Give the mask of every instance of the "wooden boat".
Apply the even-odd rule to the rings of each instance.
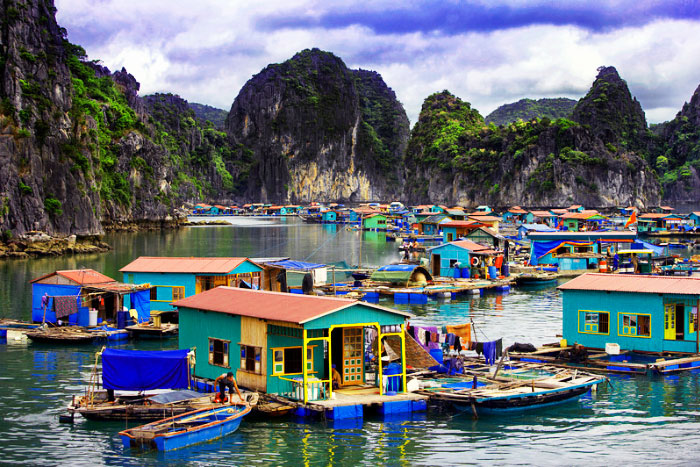
[[[125,329],[135,338],[163,338],[176,337],[178,334],[178,325],[171,323],[164,323],[157,325],[151,322],[146,323],[142,323],[126,327]]]
[[[510,412],[543,408],[553,405],[577,400],[594,386],[606,381],[604,377],[573,371],[566,371],[550,377],[493,384],[472,389],[444,390],[431,393],[431,397],[436,400],[448,403],[462,411],[470,411],[476,416],[483,414],[501,414]]]
[[[73,326],[67,327],[55,327],[31,329],[26,331],[26,336],[34,342],[60,344],[76,344],[93,343],[97,338],[105,336],[100,332],[92,332],[84,328]]]
[[[110,402],[107,391],[97,391],[87,395],[74,397],[67,409],[72,418],[76,413],[87,419],[103,421],[108,420],[160,420],[168,416],[173,416],[204,408],[220,408],[222,404],[213,402],[213,394],[207,395],[190,391],[175,391],[163,394],[146,394],[118,395]]]
[[[202,409],[189,412],[122,431],[119,434],[125,447],[139,447],[154,448],[161,451],[167,451],[185,447],[198,443],[211,441],[222,437],[237,430],[244,416],[251,412],[251,408],[246,404],[237,404],[213,409]]]
[[[524,273],[516,277],[516,284],[522,286],[532,286],[552,284],[556,283],[558,277],[558,273],[548,272],[542,272],[540,273]]]

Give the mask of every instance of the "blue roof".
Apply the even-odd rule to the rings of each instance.
[[[523,224],[517,228],[519,229],[523,228],[529,231],[546,232],[553,232],[557,230],[555,229],[554,229],[544,224]]]
[[[291,260],[284,260],[270,263],[266,263],[269,265],[286,269],[309,270],[327,266],[324,264],[310,263],[301,261]]]
[[[402,264],[398,264],[396,265],[388,265],[380,267],[377,271],[412,271],[419,265]]]

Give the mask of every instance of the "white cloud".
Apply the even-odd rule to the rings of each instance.
[[[640,101],[650,123],[670,119],[690,97],[700,80],[696,60],[700,53],[700,41],[696,40],[697,22],[674,20],[657,21],[642,27],[631,27],[595,34],[572,26],[533,26],[501,30],[488,33],[466,33],[448,36],[433,33],[387,34],[379,35],[364,27],[350,26],[334,29],[313,28],[267,30],[260,19],[272,13],[315,14],[314,4],[303,0],[264,2],[226,2],[207,0],[194,3],[157,0],[105,0],[97,3],[87,0],[57,0],[58,22],[68,29],[70,39],[84,46],[91,58],[99,58],[111,69],[127,68],[141,84],[141,94],[170,91],[190,100],[228,109],[245,82],[268,64],[283,61],[304,48],[318,47],[335,53],[350,66],[378,71],[404,105],[412,123],[416,121],[424,97],[445,88],[469,102],[485,116],[499,105],[527,97],[582,97],[590,86],[600,65],[614,65]]]

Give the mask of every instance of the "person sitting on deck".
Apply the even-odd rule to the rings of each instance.
[[[336,368],[336,364],[332,364],[332,385],[333,389],[339,389],[342,383],[342,378],[340,374]]]
[[[234,387],[237,394],[241,401],[245,401],[244,400],[240,392],[232,372],[228,372],[217,377],[214,382],[215,387],[218,386],[219,392],[214,402],[218,402],[225,403],[227,400],[225,394],[226,388],[228,387],[231,398],[231,402],[233,402],[233,395]]]

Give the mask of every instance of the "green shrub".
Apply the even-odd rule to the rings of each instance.
[[[21,181],[20,180],[19,185],[20,193],[23,195],[28,195],[33,193],[33,191],[31,187],[25,184]]]
[[[62,203],[51,194],[49,194],[44,200],[44,206],[45,210],[49,215],[54,216],[59,216],[63,214]]]

